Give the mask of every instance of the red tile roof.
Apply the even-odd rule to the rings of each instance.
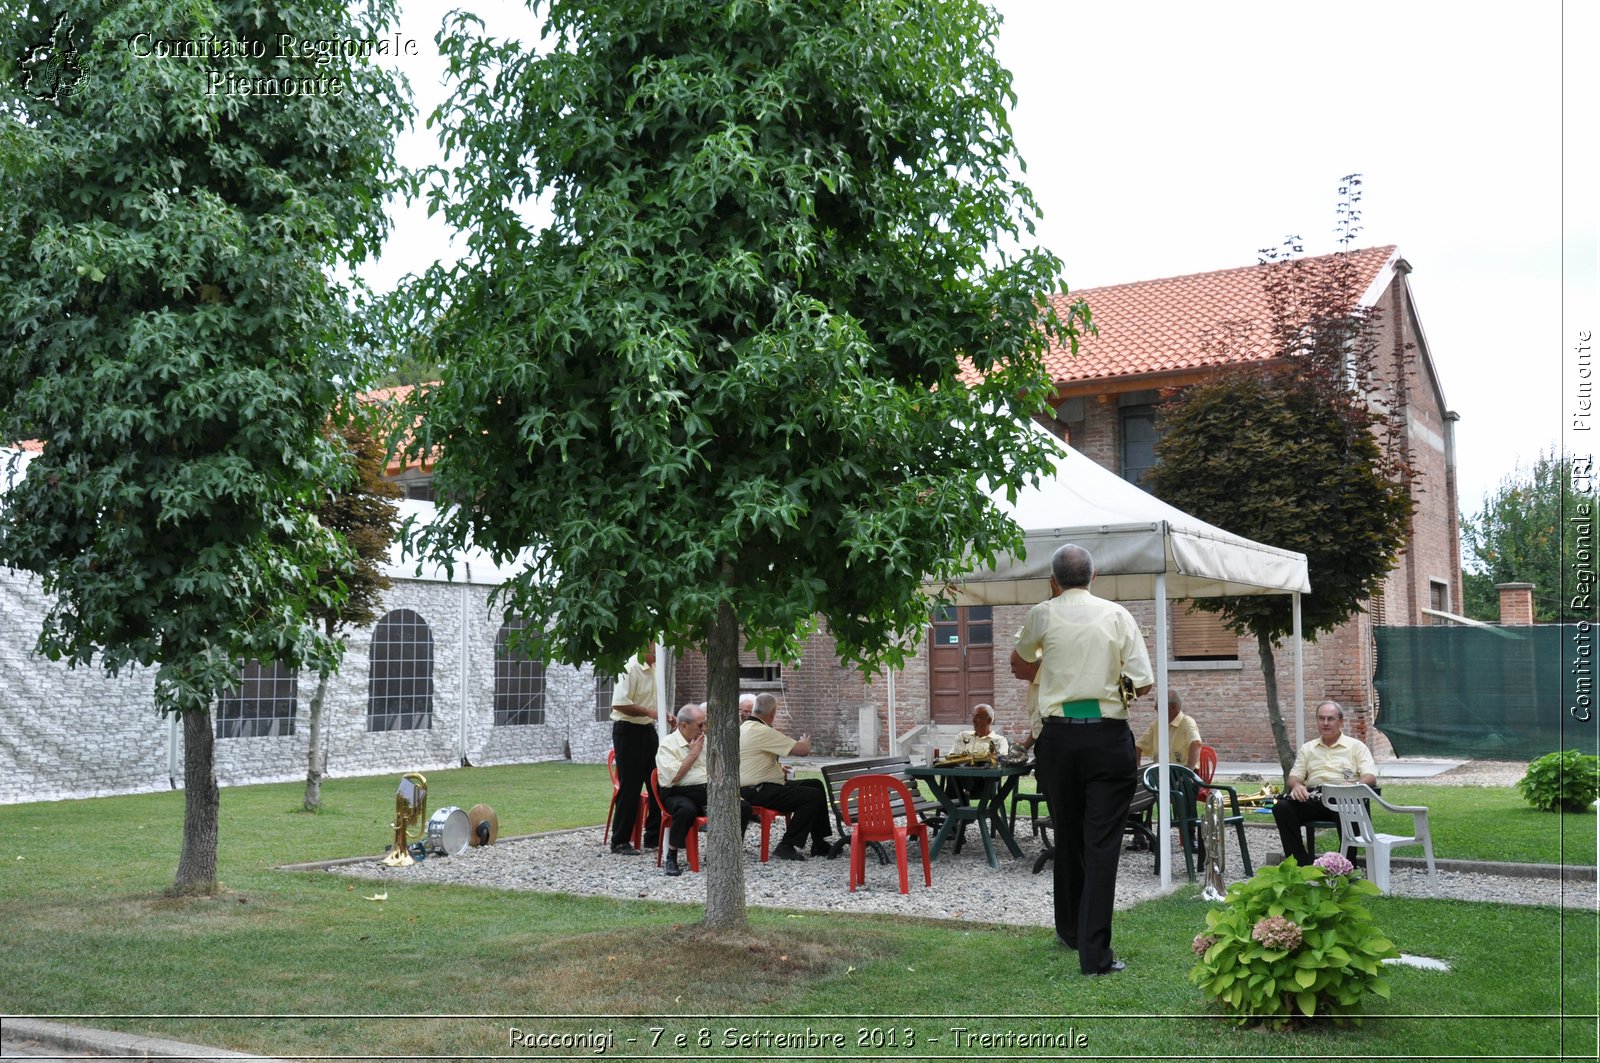
[[[1259,265],[1083,290],[1052,298],[1060,310],[1079,297],[1088,302],[1099,335],[1083,337],[1076,357],[1054,343],[1045,358],[1057,384],[1072,384],[1101,379],[1178,372],[1229,363],[1270,358],[1269,337],[1270,313],[1263,286],[1267,266]],[[1398,257],[1395,245],[1348,252],[1357,268],[1357,283],[1362,292],[1370,292],[1375,281],[1387,277],[1389,265]]]

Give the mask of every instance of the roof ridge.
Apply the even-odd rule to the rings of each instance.
[[[1254,264],[1193,272],[1162,277],[1100,285],[1091,288],[1069,289],[1069,293],[1055,293],[1050,298],[1079,298],[1092,291],[1103,291],[1190,280],[1203,277],[1215,277],[1261,269],[1280,263],[1270,262],[1258,262]],[[1386,244],[1309,256],[1298,256],[1281,262],[1312,261],[1332,258],[1340,255],[1359,256],[1375,252],[1383,252],[1385,260],[1397,251],[1398,244]]]

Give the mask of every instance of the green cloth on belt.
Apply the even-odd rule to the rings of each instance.
[[[1061,706],[1061,715],[1066,718],[1087,719],[1098,719],[1102,717],[1099,700],[1092,698],[1063,702]]]

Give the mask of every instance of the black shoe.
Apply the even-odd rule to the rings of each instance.
[[[807,858],[791,844],[781,843],[775,847],[772,855],[778,859],[790,861],[803,861]]]
[[[676,851],[671,851],[666,857],[664,867],[664,872],[667,876],[674,877],[682,875],[682,870],[678,863]]]
[[[1073,951],[1077,951],[1077,945],[1069,941],[1057,931],[1055,938],[1059,945]]]
[[[831,857],[832,853],[832,846],[830,842],[825,839],[817,839],[812,842],[810,850],[811,857]]]
[[[615,845],[611,847],[611,852],[615,855],[640,855],[640,850],[634,848],[630,845],[624,844],[622,845]]]
[[[1124,961],[1113,957],[1110,963],[1098,971],[1094,972],[1085,972],[1094,977],[1113,974],[1121,972],[1126,969],[1126,965]]]
[[[660,849],[660,839],[647,839],[643,840],[642,851],[647,852],[651,849]]]

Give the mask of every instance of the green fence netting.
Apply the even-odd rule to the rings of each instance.
[[[1600,625],[1571,624],[1497,628],[1451,627],[1381,627],[1376,629],[1377,665],[1375,683],[1379,698],[1378,728],[1390,739],[1398,755],[1486,759],[1525,760],[1568,747],[1596,753],[1597,735],[1594,677],[1595,645]]]

